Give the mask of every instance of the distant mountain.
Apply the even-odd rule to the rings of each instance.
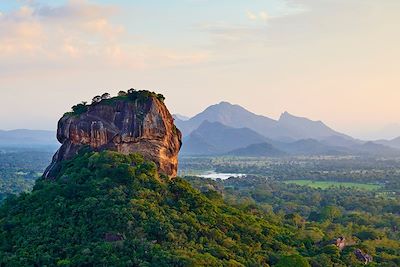
[[[346,137],[340,136],[329,136],[331,137],[327,137],[320,140],[323,144],[330,146],[349,147],[360,145],[364,143],[364,141],[359,140],[355,139],[351,139]]]
[[[15,130],[6,131],[0,130],[0,146],[3,147],[46,147],[50,146],[51,147],[55,147],[60,146],[56,138],[56,133],[53,131],[37,130],[33,130],[19,129]]]
[[[400,150],[380,144],[377,144],[373,142],[366,142],[356,141],[349,143],[344,143],[341,145],[334,145],[339,143],[337,140],[331,143],[332,145],[326,144],[328,142],[311,139],[304,139],[289,143],[279,142],[272,142],[272,145],[278,149],[291,155],[304,155],[308,156],[313,155],[347,155],[370,156],[400,156]]]
[[[374,143],[383,145],[393,148],[400,149],[400,137],[390,140],[380,140],[374,141]]]
[[[175,120],[186,121],[190,119],[189,117],[179,114],[173,114],[173,117]]]
[[[287,155],[286,153],[276,148],[272,145],[268,143],[262,143],[260,144],[253,144],[248,146],[244,148],[240,148],[232,151],[228,153],[228,155],[244,157],[277,157]]]
[[[400,156],[400,150],[395,148],[373,142],[366,142],[364,144],[352,147],[353,153],[356,153],[364,155],[383,156]]]
[[[278,123],[278,127],[281,131],[283,136],[285,130],[293,134],[291,137],[297,139],[306,139],[310,138],[319,140],[332,137],[339,137],[347,139],[352,139],[351,137],[338,132],[332,129],[327,126],[321,121],[313,121],[309,119],[303,117],[299,117],[292,115],[285,111],[280,117]]]
[[[181,150],[181,154],[186,155],[204,155],[221,154],[253,144],[266,142],[267,138],[248,128],[235,128],[226,126],[218,122],[210,122],[206,120],[199,127],[183,140],[183,146]]]
[[[273,145],[278,149],[292,155],[343,155],[348,154],[352,151],[344,147],[327,145],[317,140],[313,139],[304,139],[289,143],[279,142],[274,142]]]
[[[277,121],[261,115],[257,115],[249,111],[238,105],[233,105],[227,102],[222,102],[218,104],[210,106],[202,112],[187,121],[177,120],[176,123],[178,128],[182,131],[184,136],[188,136],[201,125],[204,121],[217,122],[233,128],[248,128],[256,132],[261,135],[271,139],[285,141],[292,141],[311,138],[319,140],[333,136],[339,136],[351,140],[352,138],[333,130],[320,121],[313,121],[306,118],[298,117],[292,115],[286,112],[282,114],[279,120]]]
[[[365,145],[356,141],[352,141],[340,136],[336,137],[331,137],[323,140],[305,139],[290,142],[286,142],[269,139],[248,128],[235,128],[224,125],[218,122],[214,122],[204,121],[201,125],[188,136],[183,139],[183,146],[181,150],[181,155],[200,155],[204,156],[215,155],[223,155],[246,156],[252,157],[261,156],[269,157],[291,155],[338,155],[361,154],[374,154],[376,149],[378,154],[386,152],[393,154],[393,149],[386,150],[384,146],[380,146]]]
[[[263,116],[257,115],[248,111],[242,107],[238,105],[233,105],[227,102],[223,102],[211,106],[187,121],[183,122],[178,122],[177,127],[183,132],[184,136],[188,136],[191,132],[198,128],[204,121],[214,122],[218,122],[227,126],[238,128],[248,128],[253,130],[257,132],[262,135],[268,132],[276,125],[276,121],[269,118]]]

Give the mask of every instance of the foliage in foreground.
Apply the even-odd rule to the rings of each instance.
[[[278,224],[269,222],[268,218],[251,214],[224,204],[220,195],[210,193],[208,197],[191,187],[189,183],[179,178],[171,180],[158,174],[154,163],[144,161],[140,155],[123,155],[113,152],[106,151],[101,153],[93,152],[83,153],[73,160],[66,162],[56,181],[38,180],[32,192],[8,199],[0,208],[0,265],[11,266],[165,266],[262,266],[275,265],[282,266],[282,262],[293,259],[283,256],[299,254],[294,248],[288,245],[293,235]],[[308,263],[301,256],[296,256],[295,260]]]
[[[264,177],[250,175],[243,178],[232,178],[214,181],[197,177],[185,177],[192,185],[205,193],[215,191],[222,193],[225,201],[241,210],[258,213],[262,216],[268,215],[269,219],[287,225],[296,236],[292,240],[292,246],[296,247],[302,256],[308,259],[311,265],[315,267],[361,266],[361,262],[354,256],[354,251],[358,249],[373,256],[373,262],[367,266],[393,267],[400,266],[400,218],[399,199],[376,195],[374,191],[351,188],[332,188],[322,189],[283,183],[279,181],[273,181]],[[299,266],[302,259],[291,257],[282,257],[280,263],[285,264],[279,266]],[[341,251],[333,244],[340,237],[345,237],[345,248]],[[297,261],[296,265],[293,261]]]

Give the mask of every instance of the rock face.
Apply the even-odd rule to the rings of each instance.
[[[365,265],[366,265],[371,262],[373,261],[372,255],[371,257],[370,255],[365,253],[361,250],[360,249],[356,249],[354,252],[354,253],[358,260],[362,261]]]
[[[67,113],[58,121],[57,139],[62,145],[53,157],[53,161],[44,173],[44,177],[50,179],[54,179],[57,175],[61,167],[61,161],[73,158],[82,147],[89,147],[95,151],[108,150],[113,150],[124,154],[135,153],[140,153],[147,159],[155,162],[158,167],[160,172],[172,177],[176,176],[178,164],[178,153],[181,147],[181,132],[175,127],[173,118],[164,104],[161,100],[153,96],[140,99],[117,98],[109,99],[85,107],[85,110],[79,114],[73,113]]]

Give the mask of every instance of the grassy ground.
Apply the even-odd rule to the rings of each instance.
[[[380,185],[372,184],[354,183],[346,182],[323,181],[303,180],[288,180],[290,181],[285,181],[285,183],[290,183],[317,188],[326,189],[330,187],[342,187],[355,188],[365,190],[376,190],[381,188],[381,186]]]

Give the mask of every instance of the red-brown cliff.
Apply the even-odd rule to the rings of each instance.
[[[98,99],[90,105],[81,104],[73,107],[74,112],[66,113],[58,122],[57,138],[62,145],[54,156],[51,164],[45,172],[44,177],[52,179],[56,177],[62,161],[73,158],[81,148],[86,147],[96,151],[111,150],[126,154],[135,153],[140,153],[147,159],[156,163],[160,172],[172,177],[176,176],[178,164],[178,154],[181,147],[181,134],[174,124],[174,120],[164,103],[162,96],[146,91],[130,91],[130,93],[109,99]]]

